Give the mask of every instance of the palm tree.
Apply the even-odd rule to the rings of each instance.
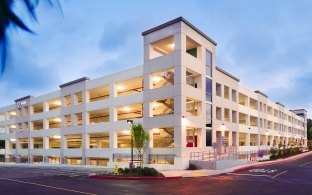
[[[139,166],[142,167],[143,167],[143,157],[146,151],[149,138],[149,136],[148,132],[145,131],[141,123],[133,123],[131,127],[131,134],[133,137],[133,145],[136,150],[137,154],[139,158]]]
[[[26,12],[33,20],[37,21],[36,13],[35,10],[39,4],[40,0],[21,0],[17,1],[11,0],[0,0],[0,53],[1,57],[0,68],[0,74],[1,76],[4,72],[6,68],[7,64],[8,42],[8,36],[7,31],[10,26],[15,27],[30,33],[34,33],[30,30],[30,28],[26,26],[22,20],[15,14],[13,10],[13,6],[15,2],[20,2],[24,7]],[[58,0],[49,0],[45,1],[48,2],[51,6],[56,5],[61,9],[61,8],[60,4]]]

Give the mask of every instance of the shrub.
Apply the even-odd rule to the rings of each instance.
[[[118,170],[119,175],[120,174],[124,174],[125,173],[124,169],[120,168]]]
[[[130,172],[130,169],[126,167],[124,170],[124,171],[126,174]]]
[[[309,140],[307,143],[307,145],[310,151],[311,149],[312,151],[312,140]]]
[[[155,176],[159,173],[158,172],[155,168],[144,167],[142,170],[142,172],[141,172],[143,176]]]
[[[134,168],[134,172],[136,172],[140,174],[142,173],[142,167],[138,166],[139,167]]]
[[[197,170],[198,169],[196,165],[191,163],[190,162],[188,170]]]

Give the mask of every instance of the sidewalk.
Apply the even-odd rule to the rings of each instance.
[[[168,171],[160,172],[166,177],[203,177],[215,175],[218,175],[226,173],[235,172],[255,167],[259,167],[278,163],[292,161],[310,155],[312,155],[312,151],[310,151],[301,154],[283,159],[274,160],[274,161],[257,162],[252,164],[242,165],[222,170],[207,170],[203,169],[199,170],[190,170],[172,171]]]

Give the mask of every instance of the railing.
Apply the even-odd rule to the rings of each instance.
[[[174,159],[175,155],[171,154],[173,155],[167,154],[149,154],[149,164],[174,164]]]
[[[229,148],[225,153],[218,153],[217,151],[213,151],[209,150],[210,151],[196,152],[191,152],[190,155],[190,160],[194,160],[211,161],[217,161],[230,160],[234,160],[257,161],[264,156],[270,154],[270,151],[268,150],[247,151],[243,151],[237,152],[237,150],[233,148]]]

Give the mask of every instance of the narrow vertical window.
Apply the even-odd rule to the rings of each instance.
[[[206,74],[207,76],[212,77],[212,53],[207,50],[206,51]]]
[[[208,78],[206,78],[206,101],[212,102],[212,80]]]

